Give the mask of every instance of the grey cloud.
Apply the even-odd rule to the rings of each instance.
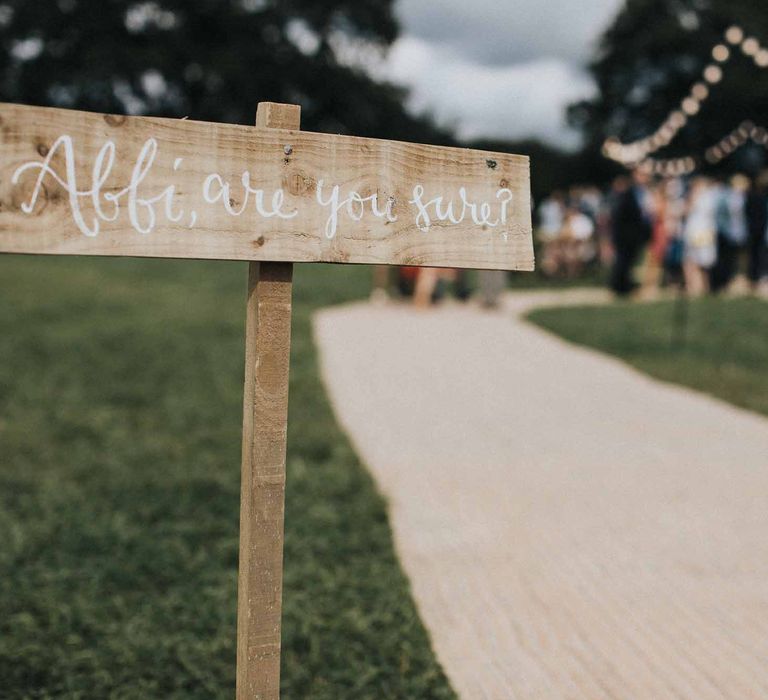
[[[565,126],[564,113],[568,103],[592,94],[595,86],[583,67],[594,48],[596,40],[624,0],[584,0],[580,2],[559,0],[398,0],[397,11],[402,24],[402,34],[391,50],[383,66],[385,75],[411,88],[410,108],[416,111],[428,109],[440,119],[453,125],[459,135],[469,138],[487,136],[515,139],[533,136],[565,147],[578,145],[579,135]]]
[[[429,109],[441,120],[453,125],[460,136],[465,138],[494,137],[517,139],[533,136],[567,147],[577,145],[577,135],[564,125],[564,108],[568,102],[590,95],[593,90],[592,81],[579,69],[560,59],[543,59],[506,66],[478,65],[451,51],[437,47],[422,39],[404,37],[396,43],[388,58],[387,74],[397,82],[408,85],[412,89],[410,105],[414,112]]]
[[[619,9],[622,0],[586,0],[582,2],[562,0],[445,0],[436,1],[417,0],[399,0],[397,9],[405,33],[452,49],[467,59],[486,65],[502,65],[547,57],[559,58],[569,62],[582,64],[588,60],[599,32]]]

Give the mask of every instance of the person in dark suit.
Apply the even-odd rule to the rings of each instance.
[[[614,200],[612,212],[612,238],[615,252],[613,268],[609,284],[616,294],[622,296],[627,295],[637,286],[632,277],[632,269],[641,251],[651,238],[653,222],[651,195],[647,187],[649,178],[645,172],[637,169],[632,173],[631,182],[619,181],[614,185]]]
[[[753,288],[757,287],[762,277],[767,273],[766,266],[766,252],[766,230],[768,226],[768,197],[766,193],[766,182],[768,174],[764,173],[753,180],[747,196],[746,211],[748,226],[747,250],[748,254],[748,276]]]

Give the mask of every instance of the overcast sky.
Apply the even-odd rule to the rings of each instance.
[[[398,0],[397,9],[402,25],[402,33],[388,55],[385,72],[395,81],[410,87],[412,107],[417,110],[428,108],[442,121],[452,125],[461,137],[499,137],[515,139],[533,136],[558,145],[571,146],[577,144],[577,135],[565,128],[564,113],[567,103],[593,94],[593,83],[583,67],[591,55],[596,39],[618,10],[623,0],[439,0]]]

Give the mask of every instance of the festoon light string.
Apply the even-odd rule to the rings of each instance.
[[[724,33],[724,42],[716,44],[711,51],[713,61],[703,69],[701,79],[694,83],[690,91],[670,113],[652,135],[623,145],[616,136],[605,139],[602,150],[605,156],[629,168],[639,167],[654,174],[669,175],[688,175],[697,167],[697,159],[692,156],[667,159],[655,159],[648,156],[669,144],[686,124],[689,118],[696,115],[710,95],[710,88],[723,79],[723,65],[727,63],[735,50],[741,50],[744,55],[751,57],[756,66],[762,69],[768,68],[768,48],[762,46],[756,38],[747,36],[740,26],[732,26]],[[747,120],[705,150],[705,159],[714,165],[750,140],[768,148],[768,130]]]

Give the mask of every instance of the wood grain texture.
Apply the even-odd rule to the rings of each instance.
[[[236,700],[276,700],[279,696],[281,631],[285,472],[291,319],[292,263],[278,262],[252,262],[249,267],[246,337],[241,484],[240,549],[238,588],[237,676]],[[299,106],[259,103],[256,124],[265,127],[299,128],[300,112]]]
[[[528,157],[291,130],[144,117],[126,117],[0,103],[0,252],[131,256],[420,265],[519,270],[533,270]],[[129,218],[128,192],[119,199],[119,212],[108,199],[128,187],[143,145],[154,138],[157,152],[136,188],[138,198],[153,199],[173,184],[172,222],[165,214],[164,200],[153,204],[155,224],[147,234],[137,231]],[[63,133],[71,137],[78,206],[87,226],[98,220],[98,210],[105,214],[96,236],[85,235],[73,217],[70,190],[46,172],[33,210],[26,214],[20,207],[31,202],[39,170],[28,168],[13,183],[13,174],[25,163],[42,164],[50,155],[50,166],[67,183],[64,146],[54,147]],[[371,203],[351,202],[352,216],[341,206],[335,236],[326,235],[331,208],[317,202],[318,181],[324,182],[320,192],[326,200],[338,184],[340,202],[355,192],[362,198],[375,197],[381,211],[390,200],[393,221],[372,212]],[[253,194],[246,200],[241,178],[247,170],[252,188],[263,189],[267,208],[276,189],[284,192],[283,212],[298,212],[293,218],[265,217],[258,213]],[[422,186],[424,203],[440,195],[444,217],[439,219],[433,203],[428,231],[419,230],[417,206],[411,202],[415,187]],[[114,159],[95,198],[89,195],[99,152],[108,141],[114,142]],[[206,178],[214,172],[230,185],[228,201],[207,202],[202,195]],[[136,210],[139,225],[146,228],[152,215],[141,203]],[[511,198],[502,224],[499,190],[508,190]],[[454,223],[445,216],[449,199],[453,204]],[[490,215],[483,220],[479,207],[487,201]]]

